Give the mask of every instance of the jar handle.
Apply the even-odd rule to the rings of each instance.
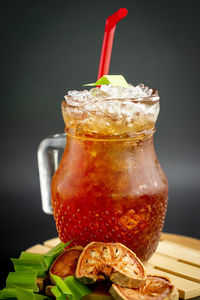
[[[47,137],[43,140],[42,141],[39,146],[37,155],[38,161],[38,166],[40,186],[41,195],[42,203],[42,208],[45,213],[49,214],[53,214],[53,211],[51,203],[51,181],[54,174],[58,166],[60,156],[62,153],[65,147],[66,141],[66,134],[58,134]]]

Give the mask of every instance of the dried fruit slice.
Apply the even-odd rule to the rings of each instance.
[[[129,249],[123,245],[119,243],[112,243],[92,242],[85,247],[82,253],[79,258],[76,270],[76,277],[84,283],[87,284],[93,283],[100,280],[104,280],[108,277],[112,282],[122,285],[120,286],[131,287],[137,288],[146,278],[146,273],[143,265],[134,253]]]
[[[83,249],[83,247],[81,246],[75,246],[65,250],[60,256],[58,256],[52,265],[50,269],[50,276],[52,283],[54,283],[51,277],[51,274],[56,275],[62,278],[63,279],[71,275],[75,275],[76,266],[77,266],[78,259]]]
[[[163,300],[161,299],[170,300],[178,300],[179,298],[178,294],[177,289],[173,286],[168,278],[149,275],[145,281],[136,289],[126,288],[120,286],[116,284],[112,284],[111,288],[110,289],[110,293],[113,297],[114,299],[119,300]]]
[[[45,295],[52,297],[54,297],[54,295],[51,291],[51,289],[55,286],[51,285],[47,285],[45,288]]]
[[[47,276],[43,277],[40,277],[42,278],[38,277],[36,279],[36,283],[40,292],[43,292],[45,288],[45,287],[49,282],[49,277]]]

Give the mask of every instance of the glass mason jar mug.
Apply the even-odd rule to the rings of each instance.
[[[84,246],[92,241],[113,242],[120,242],[133,250],[142,261],[147,261],[156,249],[164,222],[168,198],[168,186],[166,177],[159,163],[154,149],[153,140],[154,127],[159,111],[159,98],[157,94],[150,97],[137,99],[112,99],[99,99],[101,105],[106,102],[106,108],[102,114],[97,112],[97,103],[90,109],[76,105],[76,101],[71,101],[70,97],[62,102],[62,111],[66,127],[66,146],[59,165],[53,177],[51,188],[51,196],[54,216],[60,239],[64,242],[72,239],[74,244]],[[59,148],[61,141],[53,148]],[[112,109],[109,114],[109,104]]]

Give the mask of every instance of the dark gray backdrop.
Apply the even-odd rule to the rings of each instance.
[[[200,238],[200,189],[199,132],[200,86],[199,82],[200,64],[199,56],[200,50],[200,27],[198,1],[120,1],[116,0],[100,1],[34,0],[0,0],[1,58],[1,108],[0,112],[1,132],[1,169],[0,188],[1,204],[0,213],[1,263],[0,274],[4,281],[9,268],[9,257],[16,257],[24,249],[34,244],[56,236],[56,232],[53,217],[44,214],[41,209],[39,184],[37,166],[37,149],[40,141],[48,135],[63,131],[64,127],[60,110],[60,105],[64,94],[70,89],[80,89],[83,83],[96,80],[105,21],[106,17],[121,7],[126,7],[129,11],[128,16],[120,22],[116,30],[110,69],[110,74],[123,74],[130,83],[137,84],[142,82],[159,90],[161,98],[161,110],[157,125],[157,131],[155,135],[155,145],[159,159],[168,177],[170,189],[168,211],[164,231],[187,235]]]

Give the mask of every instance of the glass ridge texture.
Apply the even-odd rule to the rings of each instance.
[[[156,156],[153,141],[154,126],[159,112],[159,96],[154,99],[133,99],[135,107],[132,119],[123,117],[115,118],[107,112],[101,115],[94,110],[85,110],[81,107],[66,104],[64,100],[62,104],[62,110],[67,137],[66,146],[61,161],[52,181],[51,188],[53,212],[60,239],[64,242],[72,240],[72,244],[84,246],[93,241],[110,242],[120,242],[135,252],[138,257],[144,262],[148,260],[156,249],[164,223],[168,199],[168,185],[167,180]],[[124,99],[112,99],[112,103],[116,101],[123,103]],[[142,111],[140,105],[144,106]],[[138,105],[139,114],[137,110]]]

